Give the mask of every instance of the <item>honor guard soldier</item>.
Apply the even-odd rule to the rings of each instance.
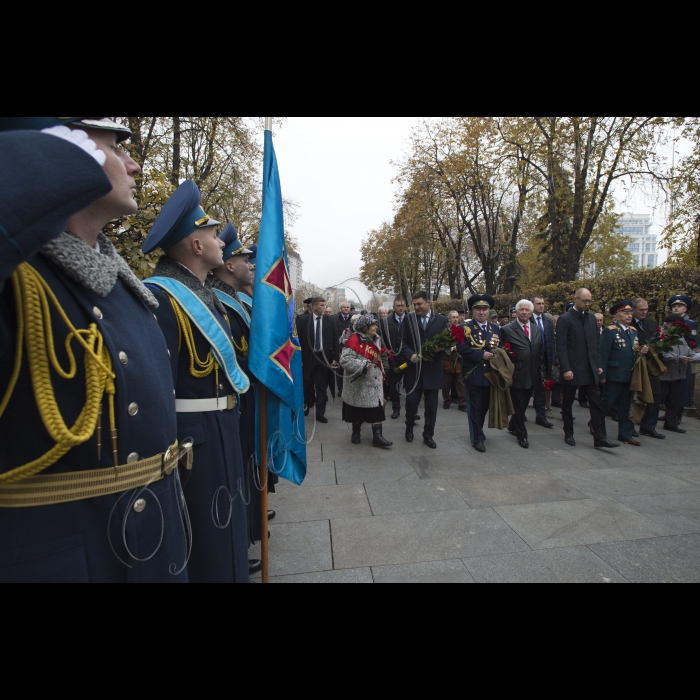
[[[109,221],[137,212],[135,179],[140,168],[117,144],[130,137],[128,130],[101,117],[0,118],[0,129],[13,132],[0,134],[0,439],[0,582],[187,582],[187,556],[177,464],[179,456],[173,386],[165,342],[154,317],[157,301],[131,271],[101,230]],[[50,130],[51,135],[15,130],[22,127]]]
[[[218,223],[205,214],[200,204],[200,193],[193,181],[185,181],[175,192],[156,219],[143,248],[145,254],[161,247],[165,252],[148,282],[160,304],[157,315],[170,352],[173,376],[175,381],[178,434],[182,439],[192,438],[194,445],[193,469],[183,483],[192,523],[193,541],[189,570],[190,581],[198,583],[245,583],[249,582],[247,509],[244,497],[246,479],[240,444],[239,396],[249,391],[250,381],[239,365],[233,345],[231,327],[224,308],[211,286],[209,273],[223,265],[223,244],[216,234]]]
[[[240,300],[238,292],[251,284],[253,273],[248,259],[252,252],[240,243],[237,231],[232,224],[228,224],[220,236],[225,247],[223,252],[224,266],[214,271],[213,286],[215,292],[226,309],[232,331],[232,337],[239,365],[253,383],[255,381],[248,368],[251,316],[247,307]],[[256,401],[255,392],[253,388],[241,397],[241,447],[243,460],[246,467],[246,479],[244,499],[248,506],[248,521],[250,541],[252,545],[260,541],[262,536],[261,527],[262,520],[260,490],[262,483],[256,459]],[[250,561],[250,574],[257,573],[262,569],[262,563],[258,561]],[[268,475],[268,485],[273,488],[273,475]],[[268,514],[268,520],[274,519],[275,513],[271,510]]]
[[[252,269],[252,281],[250,285],[247,285],[239,290],[239,298],[244,302],[251,313],[253,306],[253,295],[255,280],[255,271],[257,263],[257,259],[258,245],[257,244],[250,246],[249,259],[249,263]]]
[[[465,383],[469,396],[469,413],[471,440],[475,450],[481,453],[486,453],[484,428],[486,416],[490,409],[491,384],[486,376],[490,369],[490,362],[501,343],[501,329],[498,324],[489,322],[490,310],[496,305],[493,296],[483,294],[474,296],[467,302],[474,318],[467,322],[464,327],[466,342],[458,347],[458,351],[462,357],[463,374],[467,377]]]
[[[638,447],[642,444],[634,438],[634,426],[629,417],[631,401],[630,386],[637,357],[640,350],[637,331],[632,325],[634,309],[632,301],[624,300],[614,305],[611,310],[616,319],[616,323],[606,328],[600,341],[600,359],[603,371],[601,382],[605,384],[605,396],[602,407],[603,413],[606,417],[614,405],[618,404],[619,426],[619,442]],[[644,355],[650,350],[647,346],[641,350]]]
[[[690,327],[690,331],[686,336],[686,341],[693,352],[698,352],[700,349],[698,346],[699,341],[698,336],[698,323],[691,319],[688,314],[693,308],[693,300],[689,297],[685,295],[675,295],[669,302],[669,307],[672,313],[680,315]],[[684,408],[687,410],[695,410],[694,398],[695,380],[695,376],[690,369],[688,369],[684,396]],[[682,419],[683,413],[681,410],[680,417]]]

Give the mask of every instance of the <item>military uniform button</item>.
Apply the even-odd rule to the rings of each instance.
[[[128,412],[131,417],[135,417],[138,413],[139,411],[139,407],[137,403],[133,403],[128,407]]]
[[[103,314],[101,311],[98,307],[94,307],[93,309],[93,313],[98,320],[102,320],[103,318]]]
[[[145,500],[141,499],[140,499],[135,502],[134,507],[134,511],[139,514],[145,511],[147,504]]]
[[[138,453],[132,453],[128,456],[127,460],[127,464],[133,464],[139,461],[139,457]]]
[[[219,390],[222,391],[224,391],[224,385],[222,384],[219,385]]]
[[[119,359],[122,365],[127,365],[129,361],[128,355],[124,352],[120,352],[119,355]]]

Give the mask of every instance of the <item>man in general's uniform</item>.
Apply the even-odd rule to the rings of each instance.
[[[600,342],[600,360],[603,373],[600,381],[605,384],[605,396],[602,408],[603,414],[607,416],[612,407],[617,404],[619,413],[619,442],[638,447],[642,444],[634,438],[634,426],[629,417],[631,401],[630,386],[637,357],[640,348],[637,330],[633,326],[634,307],[632,302],[626,300],[619,302],[612,307],[611,311],[617,322],[605,329]],[[649,353],[649,347],[645,347],[640,350],[644,354]]]
[[[165,252],[148,282],[160,304],[157,314],[169,349],[175,386],[178,433],[181,439],[192,438],[194,445],[194,467],[184,484],[193,530],[193,545],[189,568],[190,581],[198,583],[245,583],[249,582],[247,506],[244,500],[246,476],[242,458],[240,439],[239,396],[249,391],[250,381],[238,364],[226,311],[212,288],[209,273],[223,264],[223,242],[217,237],[216,222],[205,214],[200,204],[200,193],[193,181],[185,181],[174,193],[156,220],[144,245],[145,254],[161,247]]]
[[[457,348],[462,358],[463,375],[467,377],[465,382],[469,397],[469,414],[471,438],[475,450],[480,453],[486,453],[484,427],[486,417],[490,408],[491,384],[485,374],[491,371],[490,362],[494,356],[494,351],[501,345],[501,329],[497,323],[489,321],[490,310],[495,307],[495,300],[489,295],[476,295],[469,299],[469,308],[473,315],[473,319],[467,322],[464,327],[466,338],[466,342]]]
[[[686,336],[686,341],[691,350],[697,353],[700,348],[698,346],[699,341],[698,334],[699,327],[698,323],[691,319],[688,314],[693,309],[693,300],[689,297],[685,295],[675,295],[669,302],[669,307],[672,313],[682,316],[685,322],[689,325],[691,330]],[[685,410],[695,410],[694,396],[695,384],[695,376],[688,367],[684,397],[684,406]],[[681,410],[679,417],[682,419],[683,413]]]
[[[100,117],[0,117],[0,129],[50,129],[51,135],[22,132],[0,136],[0,229],[7,237],[0,235],[0,442],[0,582],[187,582],[187,552],[177,465],[179,455],[172,379],[165,342],[154,315],[158,302],[129,269],[101,229],[110,221],[137,212],[135,181],[141,169],[118,145],[130,136],[127,129]]]

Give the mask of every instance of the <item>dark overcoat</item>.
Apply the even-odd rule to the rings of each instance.
[[[249,538],[245,492],[246,474],[243,463],[240,439],[240,417],[238,409],[222,412],[182,413],[177,415],[177,428],[180,441],[190,438],[194,440],[194,461],[192,471],[183,476],[184,491],[192,522],[193,533],[192,552],[189,568],[190,581],[194,583],[245,583],[249,582],[248,559]],[[223,372],[219,370],[219,385],[217,390],[214,372],[204,379],[192,377],[190,370],[190,356],[186,343],[181,341],[178,323],[169,296],[160,290],[154,290],[160,306],[156,313],[170,352],[172,372],[178,399],[191,400],[213,399],[233,394],[234,390]],[[197,353],[200,359],[207,358],[211,346],[195,325],[191,324]],[[231,327],[220,311],[215,311],[216,318],[224,328]]]
[[[592,313],[587,312],[584,322],[580,313],[573,308],[570,312],[561,316],[557,325],[557,357],[561,370],[561,384],[566,385],[586,386],[599,384],[600,353],[599,346],[600,336],[596,318]],[[574,372],[574,381],[568,382],[564,379],[564,375],[569,372]]]
[[[491,384],[485,374],[491,371],[490,362],[484,362],[485,351],[493,353],[495,349],[501,346],[501,327],[496,324],[488,323],[486,333],[482,331],[476,321],[472,320],[467,322],[463,328],[469,329],[471,333],[471,340],[468,334],[465,343],[458,346],[458,351],[462,357],[463,376],[470,375],[466,381],[467,385],[472,386],[490,387]],[[484,350],[474,347],[485,342]],[[498,341],[497,345],[494,341],[495,337]]]
[[[106,583],[147,582],[187,582],[187,572],[180,573],[186,562],[185,540],[181,510],[181,492],[177,471],[138,495],[147,505],[140,514],[126,507],[134,501],[134,492],[51,506],[0,511],[0,582],[102,582]],[[39,253],[29,261],[46,282],[74,327],[80,330],[96,324],[104,338],[116,377],[116,419],[119,465],[126,465],[132,455],[142,460],[166,452],[178,436],[168,350],[153,311],[119,280],[107,297],[99,296],[68,276],[62,269]],[[8,472],[40,457],[54,446],[39,414],[25,352],[17,386],[0,423],[0,473]],[[108,400],[103,401],[101,459],[98,455],[96,436],[70,451],[43,474],[47,475],[115,467],[111,452]],[[52,370],[51,381],[58,406],[67,425],[72,427],[85,404],[84,349],[75,341],[71,344],[77,371],[75,379],[62,379]],[[14,364],[17,321],[14,292],[10,283],[0,295],[0,317],[5,330],[0,339],[0,397],[6,392]],[[65,370],[70,366],[64,343],[70,331],[51,305],[52,340],[58,360]]]
[[[540,329],[534,324],[530,323],[531,338],[528,338],[517,320],[501,329],[503,344],[510,343],[512,352],[516,355],[511,357],[515,369],[513,384],[513,389],[529,390],[542,383],[546,375],[545,362],[545,357]]]
[[[442,361],[442,353],[437,353],[432,362],[422,362],[414,366],[410,361],[413,356],[420,353],[421,348],[427,341],[431,340],[444,330],[450,328],[446,316],[432,312],[430,321],[426,331],[423,330],[422,324],[417,318],[415,313],[408,314],[402,325],[400,345],[402,349],[400,355],[400,364],[408,363],[409,367],[404,371],[404,389],[410,393],[414,388],[419,391],[441,391],[444,387],[444,371]]]

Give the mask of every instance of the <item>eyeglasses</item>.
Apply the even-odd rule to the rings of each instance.
[[[576,299],[584,304],[590,305],[593,303],[592,300],[586,300],[579,298],[581,297],[576,297]]]

